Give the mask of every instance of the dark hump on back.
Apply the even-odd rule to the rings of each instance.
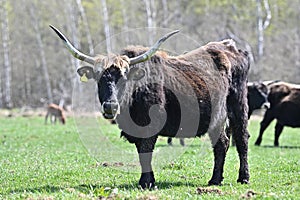
[[[126,55],[130,58],[132,58],[142,54],[146,52],[149,48],[142,46],[129,46],[121,50],[121,55]]]
[[[139,46],[135,46],[131,45],[121,50],[120,54],[128,56],[130,58],[132,58],[140,55],[144,53],[149,50],[149,47]],[[151,62],[157,63],[161,63],[162,61],[168,57],[167,53],[163,51],[158,51],[150,58]]]

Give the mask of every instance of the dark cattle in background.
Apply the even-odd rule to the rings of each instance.
[[[48,117],[50,117],[51,124],[52,123],[56,123],[57,117],[59,121],[63,124],[65,124],[66,120],[63,108],[62,108],[55,104],[49,104],[47,108],[47,112],[45,118],[45,125],[47,122]]]
[[[180,142],[181,145],[184,146],[185,146],[184,138],[179,138]],[[167,143],[170,145],[172,145],[172,138],[170,137],[168,137]]]
[[[268,101],[268,97],[269,89],[271,85],[279,82],[279,80],[270,80],[272,81],[254,82],[248,82],[247,85],[248,91],[248,95],[247,95],[249,111],[248,112],[248,118],[249,120],[254,110],[262,108],[266,108],[267,110],[270,106],[270,104]]]
[[[120,55],[98,56],[94,57],[83,54],[73,47],[69,41],[56,29],[52,27],[75,57],[93,65],[93,67],[88,66],[82,67],[77,70],[82,80],[95,79],[98,85],[98,94],[102,109],[103,116],[108,119],[115,119],[122,130],[121,133],[130,143],[134,143],[138,152],[142,171],[139,183],[143,188],[154,186],[155,180],[151,164],[153,150],[158,136],[173,137],[180,133],[182,137],[190,137],[201,136],[208,132],[214,149],[214,164],[213,175],[209,182],[210,185],[220,185],[223,179],[223,170],[226,154],[229,144],[229,139],[224,130],[226,118],[228,117],[236,142],[240,160],[240,167],[237,182],[244,183],[249,183],[248,154],[248,148],[247,115],[248,111],[247,100],[247,76],[249,68],[248,53],[237,49],[233,40],[226,40],[219,42],[213,42],[185,54],[177,56],[170,56],[164,52],[155,53],[162,42],[168,38],[172,33],[160,40],[151,48],[132,46],[123,50]],[[196,122],[197,130],[189,130],[190,127],[180,127],[182,119],[185,123],[196,119],[189,119],[181,118],[182,112],[187,112],[189,116],[200,116]],[[190,94],[194,94],[198,107],[191,107],[192,98]],[[149,115],[165,116],[165,121],[161,126],[162,118]],[[151,114],[152,106],[156,108],[157,112]],[[186,97],[184,102],[179,102],[180,97]],[[170,90],[167,86],[174,86],[175,90]],[[187,86],[193,86],[192,90],[186,89]]]
[[[247,96],[249,112],[248,110],[248,119],[249,119],[254,110],[262,108],[262,107],[267,108],[268,108],[268,103],[267,99],[268,91],[267,84],[266,84],[263,82],[248,82],[247,85],[248,92]],[[172,139],[170,136],[167,141],[169,145],[172,145]],[[183,147],[184,145],[184,139],[182,138],[180,138],[180,143]],[[232,145],[235,146],[235,143],[233,139],[232,141]]]
[[[284,126],[294,127],[300,127],[300,85],[292,84],[284,82],[277,82],[268,86],[269,88],[268,100],[270,103],[270,108],[266,112],[261,123],[260,128],[259,135],[254,145],[260,145],[261,143],[263,134],[265,130],[274,119],[278,120],[277,121],[275,127],[275,135],[274,146],[279,146],[279,137],[283,130]]]
[[[267,85],[266,85],[262,82],[248,82],[247,84],[248,92],[247,96],[248,102],[249,111],[248,112],[248,120],[252,114],[254,110],[259,109],[263,107],[267,108],[269,107],[267,98],[268,94],[268,90]]]

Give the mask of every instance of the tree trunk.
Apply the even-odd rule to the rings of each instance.
[[[1,12],[2,24],[1,22],[2,36],[2,42],[4,61],[3,65],[4,71],[4,77],[3,82],[4,80],[3,87],[3,92],[1,95],[3,99],[3,107],[8,108],[12,108],[11,88],[11,67],[9,53],[10,55],[9,46],[9,27],[7,11],[6,6],[6,0],[0,0]]]
[[[124,22],[123,28],[126,32],[129,28],[128,17],[126,6],[126,4],[130,3],[127,1],[125,4],[125,0],[121,0],[121,4],[122,6],[120,7],[124,8],[122,10],[122,15]],[[126,44],[129,44],[130,43],[129,34],[125,34],[125,39],[124,37]]]
[[[83,23],[85,31],[86,31],[86,35],[89,48],[89,53],[90,55],[94,55],[94,49],[91,35],[88,22],[86,14],[83,5],[82,7],[82,3],[81,0],[76,0],[78,8],[79,11],[82,18]]]
[[[266,17],[265,21],[263,18],[262,5],[262,0],[256,0],[257,8],[257,34],[258,44],[257,49],[258,59],[256,60],[260,60],[264,54],[264,30],[270,25],[270,21],[272,17],[271,12],[269,5],[268,0],[263,0],[264,2],[264,7],[266,11]]]
[[[111,44],[110,31],[109,22],[108,13],[107,9],[106,0],[101,0],[102,7],[103,11],[104,27],[106,40],[106,48],[108,53],[110,53],[112,48]]]
[[[163,28],[167,28],[168,26],[168,15],[169,17],[168,9],[168,5],[167,0],[162,0],[163,14],[163,21],[162,26]]]
[[[296,54],[295,63],[295,67],[299,69],[300,67],[300,30],[299,26],[296,26],[295,35],[295,56]],[[300,7],[298,7],[298,16],[297,18],[299,22],[300,19]]]
[[[67,22],[69,30],[71,33],[71,39],[74,46],[78,49],[80,49],[80,42],[78,38],[79,33],[78,26],[78,14],[76,9],[73,3],[69,1],[65,1],[65,6],[66,4],[64,11],[68,17],[68,21]],[[80,64],[80,60],[77,59],[73,57],[68,54],[67,56],[69,59],[68,65],[70,63],[71,66],[68,73],[66,73],[70,75],[69,79],[72,80],[73,77],[73,83],[79,86],[78,87],[79,92],[82,92],[82,88],[79,80],[77,76],[74,76],[74,74],[77,68],[79,68]],[[92,49],[89,46],[90,50]]]
[[[31,18],[31,22],[33,26],[35,33],[36,38],[39,51],[39,56],[41,60],[41,65],[44,77],[47,93],[47,97],[49,102],[53,102],[53,99],[51,85],[48,70],[46,59],[46,55],[45,53],[44,46],[41,35],[39,24],[39,17],[37,12],[36,14],[36,8],[34,4],[32,4],[29,8]]]
[[[300,51],[299,47],[300,43],[300,32],[298,27],[295,32],[295,43],[294,47],[295,55],[296,56],[295,59],[295,67],[298,68],[300,67]]]
[[[182,15],[181,17],[182,13],[181,2],[182,1],[178,0],[176,2],[176,8],[174,13],[176,13],[175,16],[175,20],[177,23],[178,24],[183,24]]]
[[[153,44],[154,36],[155,33],[153,28],[156,26],[155,19],[156,15],[155,8],[155,2],[152,0],[144,0],[145,7],[147,18],[147,23],[149,30],[149,38],[148,36],[149,41],[149,45],[151,45]]]

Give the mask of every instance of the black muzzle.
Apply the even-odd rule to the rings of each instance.
[[[109,119],[115,119],[120,110],[120,106],[118,102],[104,102],[102,105],[102,111],[104,118]]]

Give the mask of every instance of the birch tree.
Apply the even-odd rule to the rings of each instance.
[[[43,43],[40,29],[39,24],[39,17],[37,12],[35,11],[37,10],[35,5],[33,2],[30,6],[29,4],[29,11],[32,25],[34,29],[37,43],[39,50],[39,57],[41,60],[41,65],[44,77],[46,88],[48,101],[53,103],[53,99],[51,85],[49,75],[48,68],[46,60],[46,56]]]
[[[76,0],[76,1],[78,8],[79,11],[81,16],[84,27],[84,29],[86,33],[87,40],[89,48],[89,51],[90,55],[94,55],[94,50],[91,34],[87,18],[84,7],[82,5],[82,1],[80,0]]]
[[[3,82],[4,80],[3,86],[3,90],[2,94],[3,100],[3,106],[6,108],[10,108],[12,107],[11,88],[11,68],[9,44],[10,39],[9,34],[9,26],[7,10],[7,3],[9,3],[5,0],[0,0],[1,14],[1,21],[2,37],[3,57],[4,61],[3,65],[4,73]]]
[[[64,10],[65,14],[68,16],[67,19],[67,24],[70,25],[66,28],[69,28],[69,32],[71,33],[71,40],[74,46],[78,49],[80,49],[79,31],[78,24],[78,11],[72,2],[68,0],[66,0],[64,4],[65,5]],[[82,88],[78,78],[73,76],[75,70],[80,66],[80,61],[72,56],[69,56],[69,54],[67,54],[68,62],[67,66],[71,66],[68,70],[67,75],[68,73],[69,78],[67,79],[72,80],[72,76],[73,78],[73,83],[77,83],[78,88],[79,92],[82,92]],[[60,103],[65,96],[66,92],[66,91],[61,91],[61,94],[65,94],[61,96]],[[89,44],[89,50],[91,51],[92,50],[93,52],[93,47],[90,46],[93,44]],[[79,8],[78,3],[77,6]],[[59,89],[63,89],[65,88],[61,88]]]
[[[256,0],[257,8],[257,34],[258,42],[257,46],[258,60],[264,55],[264,31],[269,27],[272,16],[268,0]],[[263,20],[263,15],[262,4],[263,4],[266,14],[265,20],[264,18]]]
[[[103,12],[103,16],[104,28],[106,40],[106,46],[108,54],[110,52],[111,52],[112,47],[111,44],[110,32],[109,21],[108,12],[107,7],[106,0],[101,0],[101,3]]]
[[[121,2],[121,8],[123,8],[122,11],[123,23],[123,28],[126,32],[129,28],[128,17],[126,6],[127,3],[128,5],[128,0],[126,3],[125,0],[120,0]],[[129,44],[130,40],[129,38],[129,34],[125,34],[125,38],[124,38],[126,43]]]
[[[149,28],[149,35],[148,40],[149,38],[149,44],[153,44],[154,32],[153,28],[156,27],[155,19],[156,17],[155,3],[154,0],[144,0],[145,7],[147,19],[147,24]]]
[[[168,15],[169,17],[168,9],[168,5],[167,0],[162,0],[163,14],[163,20],[162,27],[165,28],[168,26]]]

